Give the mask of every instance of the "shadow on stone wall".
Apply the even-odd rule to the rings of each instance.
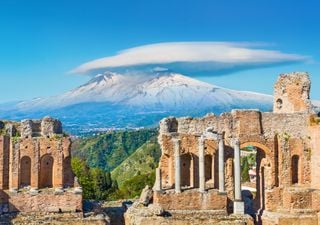
[[[12,224],[12,219],[16,218],[17,212],[12,213],[8,212],[12,209],[12,211],[18,211],[14,205],[10,205],[10,197],[7,193],[2,190],[0,190],[0,224],[2,225],[6,224],[7,225]]]

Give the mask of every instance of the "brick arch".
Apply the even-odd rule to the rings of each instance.
[[[253,141],[247,141],[245,142],[240,144],[240,149],[244,148],[248,146],[253,146],[258,148],[264,151],[265,154],[269,156],[271,155],[271,150],[265,145],[261,143]]]
[[[50,155],[52,154],[46,154],[42,156],[40,162],[40,184],[39,182],[40,188],[49,188],[53,187],[53,180],[54,174],[53,176],[54,166],[54,158]]]
[[[19,173],[20,181],[20,185],[18,186],[23,187],[30,186],[31,182],[31,158],[28,156],[23,156],[20,160],[20,175]]]

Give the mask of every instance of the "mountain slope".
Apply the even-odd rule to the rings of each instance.
[[[111,172],[112,179],[117,181],[120,188],[125,181],[138,175],[144,175],[153,173],[158,164],[161,154],[160,146],[157,142],[157,138],[153,137],[139,148],[131,155],[126,159]]]
[[[86,137],[84,138],[79,138],[73,141],[72,148],[72,155],[81,158],[85,160],[89,167],[94,168],[100,168],[106,171],[111,171],[124,161],[124,160],[150,139],[156,137],[158,133],[157,129],[142,129],[140,130],[119,131],[107,132],[99,135]]]
[[[148,126],[155,125],[162,118],[169,115],[176,116],[201,116],[209,112],[220,113],[225,111],[229,111],[234,108],[257,108],[263,111],[271,110],[272,106],[272,96],[252,92],[238,91],[227,89],[193,79],[180,74],[167,72],[157,73],[150,75],[126,75],[110,72],[97,75],[85,84],[61,95],[47,98],[39,98],[29,101],[20,102],[10,105],[0,105],[0,116],[9,119],[21,119],[27,117],[31,118],[49,115],[60,118],[63,122],[66,129],[74,133],[91,131],[96,129],[134,127]]]

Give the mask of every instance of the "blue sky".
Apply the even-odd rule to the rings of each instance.
[[[35,1],[1,0],[0,5],[0,76],[1,80],[0,97],[0,102],[55,95],[71,89],[87,81],[89,77],[84,75],[68,74],[69,71],[88,61],[117,54],[121,50],[143,45],[166,42],[216,41],[233,42],[256,42],[269,43],[265,48],[291,54],[296,54],[313,58],[307,62],[245,70],[219,76],[201,76],[196,78],[221,86],[234,89],[256,91],[271,94],[274,81],[279,73],[294,71],[306,71],[310,72],[313,85],[311,98],[320,99],[320,76],[320,54],[319,50],[320,30],[320,17],[318,12],[320,5],[317,1],[237,1],[216,1],[212,0],[182,1],[165,0],[159,1],[146,0],[142,1],[120,1],[93,0],[87,1],[76,0]]]

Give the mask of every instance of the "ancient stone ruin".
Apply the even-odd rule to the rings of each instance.
[[[82,190],[74,180],[74,176],[71,169],[71,161],[70,148],[71,142],[69,137],[63,134],[62,129],[61,121],[46,117],[41,120],[24,120],[20,122],[4,121],[0,121],[0,214],[11,212],[22,212],[26,213],[39,212],[65,212],[76,213],[82,211]]]
[[[156,178],[153,197],[153,204],[148,206],[143,214],[140,207],[133,207],[129,209],[125,216],[127,224],[245,224],[253,224],[254,220],[257,224],[272,225],[306,224],[315,225],[320,225],[320,119],[313,110],[309,97],[310,87],[310,81],[307,73],[290,73],[280,75],[274,87],[274,105],[273,112],[262,112],[253,109],[247,110],[236,110],[218,115],[209,114],[202,118],[177,118],[171,117],[163,119],[160,123],[159,141],[162,151],[159,166],[156,170]],[[249,205],[242,189],[241,179],[240,150],[247,146],[253,146],[256,150],[256,192]],[[157,216],[150,211],[154,206],[162,208],[167,216]]]

